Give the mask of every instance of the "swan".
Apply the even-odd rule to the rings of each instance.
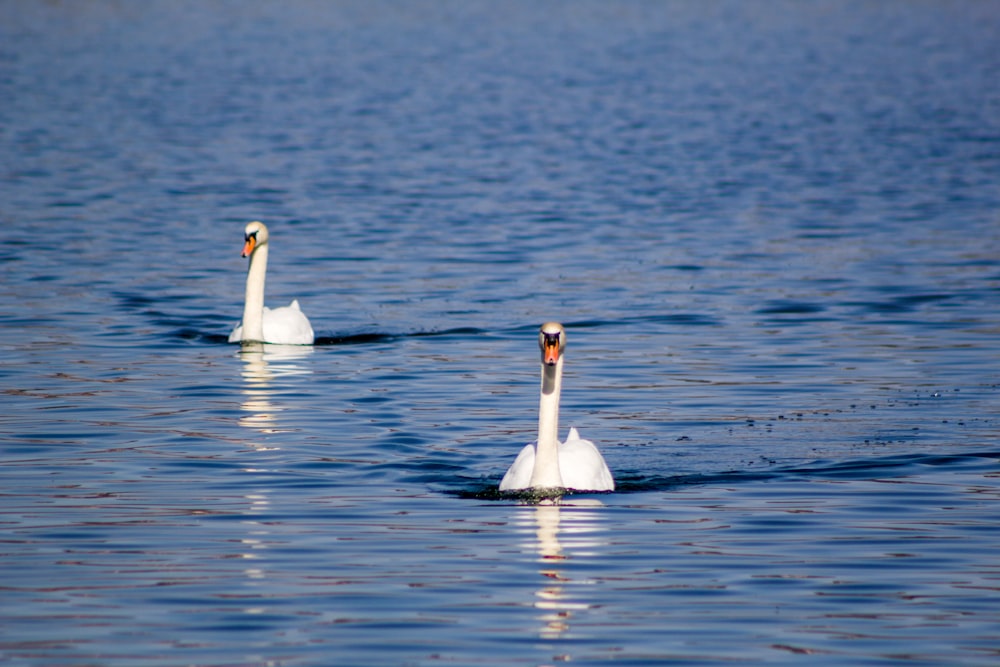
[[[581,438],[576,428],[570,428],[565,442],[558,442],[558,416],[566,335],[564,327],[560,323],[550,322],[542,325],[539,334],[539,345],[541,349],[541,391],[539,409],[538,440],[523,448],[500,482],[499,491],[562,488],[584,491],[614,491],[613,478],[600,452],[592,442]]]
[[[308,319],[301,310],[297,300],[293,300],[289,306],[270,309],[264,306],[264,290],[268,252],[268,229],[262,222],[254,221],[246,225],[244,235],[246,241],[241,256],[250,258],[246,286],[244,311],[241,323],[236,326],[229,337],[228,342],[259,342],[279,344],[294,344],[311,345],[314,341],[314,332]]]

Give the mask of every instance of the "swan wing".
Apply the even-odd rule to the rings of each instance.
[[[535,444],[533,443],[525,446],[520,452],[502,479],[499,486],[499,491],[508,491],[526,489],[531,488],[530,482],[535,460]]]
[[[609,469],[599,450],[593,442],[580,438],[579,434],[575,428],[571,428],[566,441],[559,444],[559,465],[562,478],[566,488],[583,491],[613,491],[615,487],[613,478]]]
[[[308,319],[301,310],[296,299],[288,306],[272,309],[265,307],[263,314],[263,326],[264,342],[278,344],[314,344],[314,332]]]

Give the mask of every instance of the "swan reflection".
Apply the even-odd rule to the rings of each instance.
[[[535,539],[524,546],[536,552],[541,568],[539,572],[545,582],[535,593],[534,608],[541,612],[539,636],[544,639],[558,639],[570,630],[574,614],[594,607],[595,603],[587,601],[586,586],[596,583],[592,580],[571,578],[564,571],[569,560],[596,554],[596,548],[606,544],[604,520],[599,508],[604,506],[598,501],[575,500],[572,504],[547,504],[524,508],[525,515],[520,522],[525,528],[533,524]]]
[[[280,432],[277,423],[277,414],[285,409],[274,402],[275,394],[274,383],[293,376],[308,375],[312,372],[309,368],[297,363],[313,353],[313,348],[306,346],[249,343],[243,345],[239,355],[244,364],[242,372],[244,398],[240,406],[244,413],[238,421],[242,426],[270,434]]]
[[[247,509],[247,517],[242,523],[252,528],[248,536],[240,539],[244,552],[239,555],[248,562],[243,571],[248,580],[264,579],[266,575],[265,571],[254,563],[259,557],[258,552],[268,548],[267,536],[271,533],[265,521],[258,521],[256,517],[260,515],[265,515],[270,509],[270,500],[266,493],[245,494],[244,498],[250,503]]]
[[[241,375],[243,380],[240,425],[261,434],[279,433],[278,417],[285,409],[280,401],[282,385],[292,377],[310,375],[312,370],[301,362],[313,353],[313,347],[252,343],[242,345],[239,356],[243,364]],[[269,487],[253,484],[254,489],[241,495],[247,506],[241,523],[247,531],[239,540],[239,556],[245,563],[242,570],[246,580],[245,585],[252,588],[269,577],[262,556],[272,542],[271,500]],[[252,464],[242,470],[250,476],[256,476],[269,471]],[[278,448],[250,441],[250,447],[259,452]],[[251,606],[243,609],[244,614],[264,613],[264,608]]]

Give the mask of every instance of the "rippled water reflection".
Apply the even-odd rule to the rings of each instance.
[[[599,664],[813,663],[994,665],[998,657],[998,428],[1000,89],[999,17],[989,3],[487,3],[291,3],[6,3],[0,7],[0,326],[0,527],[0,661],[10,665]],[[570,495],[557,505],[521,505],[495,493],[500,476],[537,427],[537,325],[554,318],[567,324],[569,342],[561,420],[598,444],[616,477],[616,493]],[[300,301],[319,335],[315,347],[230,347],[225,338],[240,316],[246,265],[239,255],[244,223],[262,218],[273,232],[267,302]]]

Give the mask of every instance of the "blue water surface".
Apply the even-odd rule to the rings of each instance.
[[[106,2],[0,2],[0,663],[38,666],[574,664],[996,665],[1000,657],[1000,444],[1000,12],[993,3],[835,2]],[[538,325],[559,319],[569,331],[561,420],[598,444],[617,480],[616,493],[566,495],[559,504],[533,504],[496,493],[498,480],[537,427]],[[243,306],[242,226],[256,218],[272,230],[267,303],[301,302],[319,336],[313,347],[227,345]]]

